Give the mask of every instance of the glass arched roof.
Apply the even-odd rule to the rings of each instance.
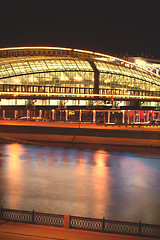
[[[15,48],[0,48],[0,78],[2,83],[4,79],[19,76],[31,74],[51,72],[94,72],[93,65],[89,62],[93,62],[95,67],[100,73],[104,73],[123,76],[137,79],[148,82],[156,86],[160,86],[160,77],[157,75],[142,68],[138,67],[134,64],[118,58],[103,54],[75,49],[68,48],[48,47],[19,47]]]

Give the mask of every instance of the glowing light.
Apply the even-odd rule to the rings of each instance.
[[[151,99],[159,101],[160,100],[160,96],[147,96],[129,95],[121,95],[103,94],[94,94],[92,93],[88,94],[82,93],[51,93],[37,93],[39,92],[34,93],[20,92],[21,93],[13,92],[0,92],[0,96],[2,97],[6,95],[10,95],[13,96],[14,94],[18,97],[19,96],[30,96],[28,97],[40,96],[44,97],[45,96],[51,97],[53,96],[74,97],[90,97],[88,98],[97,97],[102,97],[109,98],[113,97],[115,99],[121,99],[125,98],[128,99],[146,99],[151,100]]]
[[[8,174],[10,175],[10,179],[7,183],[10,193],[8,196],[12,196],[11,199],[8,199],[10,207],[11,209],[14,205],[15,208],[17,208],[19,199],[19,197],[22,193],[23,189],[21,188],[21,184],[19,184],[23,182],[22,166],[21,165],[20,157],[23,152],[23,148],[21,145],[17,144],[10,144],[12,145],[7,145],[6,150],[6,154],[8,154],[8,165],[9,163],[8,170]]]
[[[94,52],[90,51],[77,49],[73,49],[73,51],[77,52],[76,51],[78,52],[90,54],[94,54]]]
[[[77,49],[68,48],[56,47],[45,47],[41,46],[39,47],[20,47],[4,48],[0,48],[0,51],[8,51],[13,50],[17,51],[22,50],[54,50],[67,51],[65,50],[72,52],[78,52],[84,54],[82,53],[90,54],[93,59],[97,56],[102,58],[98,60],[106,61],[104,60],[106,59],[108,61],[114,61],[116,60],[122,64],[130,66],[132,69],[133,67],[140,70],[141,71],[146,72],[150,74],[159,78],[160,78],[160,76],[156,74],[151,71],[150,71],[145,68],[137,66],[138,65],[125,60],[119,58],[104,54],[90,51]]]
[[[37,47],[31,46],[33,47],[18,47],[4,48],[0,48],[0,51],[17,50],[25,50],[34,49],[32,50],[37,49],[39,49],[44,50],[42,49],[51,50],[66,50],[70,51],[73,49],[69,48],[55,47],[47,47],[43,46],[45,47],[41,46]]]
[[[83,80],[82,75],[81,77],[79,73],[76,73],[76,76],[73,78],[77,81],[82,81]]]
[[[61,74],[61,80],[63,80],[64,81],[69,80],[68,76],[63,72]]]
[[[106,164],[108,160],[108,153],[103,150],[97,150],[94,155],[94,158],[95,166],[93,169],[94,175],[97,177],[93,179],[94,193],[94,199],[96,199],[96,203],[94,207],[95,211],[100,215],[103,215],[104,211],[104,207],[105,205],[104,203],[108,202],[108,207],[111,203],[110,184],[109,172],[107,166],[106,168]],[[105,182],[105,186],[104,184]]]

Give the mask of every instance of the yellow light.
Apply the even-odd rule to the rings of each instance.
[[[69,111],[69,115],[75,115],[75,112],[73,111]]]
[[[37,49],[39,49],[44,50],[42,49],[51,50],[66,50],[70,51],[73,49],[69,48],[55,47],[49,47],[43,46],[45,47],[41,46],[37,47],[31,46],[33,47],[18,47],[4,48],[0,48],[0,51],[16,50],[24,50],[27,49],[25,50],[33,49],[31,50]]]
[[[73,96],[90,97],[104,97],[109,98],[114,97],[114,99],[124,98],[129,99],[150,99],[148,100],[152,99],[155,100],[160,101],[160,97],[151,96],[147,96],[141,97],[133,95],[115,95],[107,94],[109,95],[105,94],[92,94],[94,93],[89,94],[81,93],[83,94],[79,93],[49,93],[45,92],[47,93],[35,93],[19,92],[21,93],[13,92],[0,92],[0,96],[6,95],[10,95],[14,96],[14,93],[17,97],[18,95],[23,96],[31,96],[29,97],[36,96],[40,96],[38,95],[43,96]]]
[[[67,75],[63,72],[61,74],[61,80],[63,81],[67,81],[69,79]]]
[[[77,52],[76,51],[78,52],[90,54],[94,54],[94,52],[90,51],[77,49],[73,49],[73,51]]]
[[[98,56],[104,58],[102,59],[104,62],[104,59],[111,61],[116,60],[122,63],[129,65],[131,67],[135,67],[137,69],[141,70],[150,74],[154,76],[155,76],[160,79],[160,76],[142,67],[136,66],[138,65],[125,60],[112,56],[100,53],[84,50],[68,48],[56,47],[50,47],[42,46],[36,47],[32,46],[34,47],[18,47],[4,48],[0,48],[0,51],[18,50],[30,50],[28,49],[35,50],[41,49],[39,50],[61,50],[61,51],[65,50],[69,51],[85,53],[89,54],[93,57]]]

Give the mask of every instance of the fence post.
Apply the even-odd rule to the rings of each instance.
[[[64,217],[64,228],[70,229],[70,223],[71,215],[65,214]]]
[[[0,210],[0,219],[3,220],[3,207],[1,205]]]
[[[103,216],[102,223],[102,232],[105,232],[105,218]]]
[[[142,230],[142,224],[140,220],[139,225],[139,236],[141,236]]]
[[[33,209],[32,214],[32,224],[34,224],[35,220],[35,211]]]

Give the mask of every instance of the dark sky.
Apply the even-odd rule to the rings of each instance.
[[[118,56],[128,55],[131,56],[146,56],[160,59],[160,12],[158,6],[158,1],[145,1],[141,0],[133,1],[114,1],[116,0],[108,1],[60,1],[38,0],[27,1],[23,0],[19,1],[13,0],[0,1],[0,26],[1,30],[0,41],[0,47],[23,46],[55,46],[76,48],[90,50]]]

